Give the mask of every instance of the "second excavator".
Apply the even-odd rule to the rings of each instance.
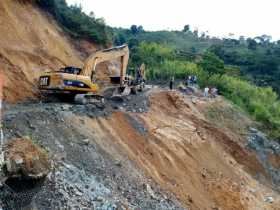
[[[143,65],[139,69],[137,72],[137,79],[132,79],[126,76],[127,68],[129,57],[129,49],[127,45],[121,45],[123,46],[114,47],[109,49],[101,50],[95,52],[88,57],[85,61],[83,68],[72,67],[68,66],[57,71],[47,71],[42,74],[39,79],[39,89],[44,93],[48,94],[65,95],[69,95],[74,97],[76,102],[84,104],[91,103],[104,100],[102,92],[99,86],[96,82],[95,78],[96,68],[97,64],[107,61],[109,61],[120,58],[121,64],[119,75],[117,78],[119,84],[117,88],[113,86],[105,88],[106,89],[114,87],[116,89],[113,94],[113,97],[121,97],[130,94],[131,90],[139,89],[138,86],[142,89],[144,82],[145,71]],[[116,77],[114,77],[114,81],[116,81]]]

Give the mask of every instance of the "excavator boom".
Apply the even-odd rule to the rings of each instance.
[[[102,50],[95,52],[88,57],[85,62],[82,70],[80,73],[80,75],[91,77],[92,75],[95,71],[96,65],[105,61],[115,60],[113,59],[121,58],[120,80],[121,85],[123,85],[123,82],[125,78],[129,57],[129,49],[127,45],[123,45],[121,46],[115,47],[108,49]]]

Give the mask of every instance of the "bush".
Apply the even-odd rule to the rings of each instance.
[[[68,6],[65,0],[36,0],[38,5],[42,8],[46,10],[51,13],[61,26],[73,36],[77,38],[84,38],[94,42],[98,44],[103,44],[105,45],[112,42],[112,33],[110,28],[106,26],[105,21],[102,19],[95,18],[93,15],[89,16],[83,12],[81,7],[76,5],[74,6]]]
[[[217,56],[213,53],[206,51],[202,56],[202,58],[199,64],[209,75],[210,76],[214,74],[224,74],[225,72],[224,62]]]
[[[271,137],[275,138],[280,139],[280,103],[277,94],[269,87],[258,87],[248,82],[241,79],[225,75],[221,76],[215,75],[210,78],[209,83],[212,85],[217,86],[221,93],[223,95],[230,100],[248,112],[258,121],[262,122],[263,126],[269,133]]]
[[[148,68],[147,73],[148,79],[156,79],[167,80],[174,76],[176,80],[177,79],[185,79],[187,75],[197,75],[201,82],[202,78],[206,78],[204,73],[201,68],[199,68],[197,64],[190,62],[185,62],[174,60],[164,60],[162,64],[158,66],[153,66]]]
[[[173,76],[177,79],[185,79],[187,75],[198,75],[199,81],[203,81],[207,78],[206,73],[196,64],[192,62],[184,61],[176,59],[175,53],[173,49],[160,44],[143,42],[138,45],[135,50],[132,54],[132,65],[138,65],[141,63],[145,63],[147,68],[147,79],[154,80],[158,79],[163,80],[168,80]]]

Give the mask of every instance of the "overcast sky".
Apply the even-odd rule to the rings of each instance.
[[[108,25],[118,27],[129,27],[133,24],[142,25],[145,30],[160,30],[171,29],[181,30],[185,24],[190,24],[192,29],[197,28],[201,31],[209,31],[210,35],[222,37],[232,33],[237,37],[241,35],[253,37],[265,34],[272,35],[273,39],[280,39],[280,0],[66,0],[70,4],[81,3],[84,10],[88,13],[92,10],[97,17],[103,17]]]

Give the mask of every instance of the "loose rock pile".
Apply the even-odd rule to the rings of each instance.
[[[49,173],[51,166],[47,153],[43,150],[34,144],[31,140],[23,139],[17,138],[19,139],[10,140],[4,147],[4,154],[6,169],[7,176],[10,178],[33,179],[40,179],[45,177]]]

